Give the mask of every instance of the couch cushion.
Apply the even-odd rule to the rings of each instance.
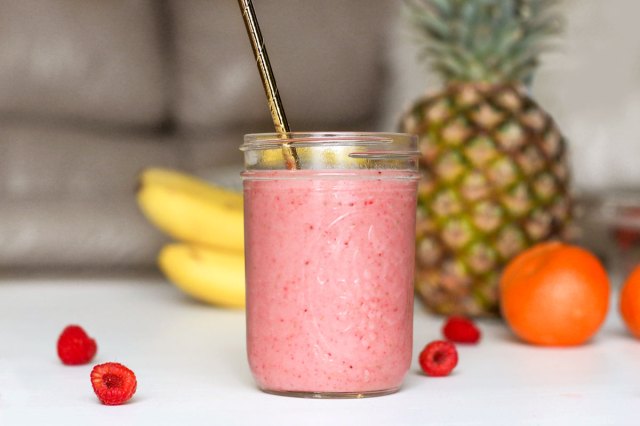
[[[0,204],[0,242],[0,269],[5,272],[12,269],[63,268],[84,268],[101,269],[110,268],[152,267],[161,245],[168,240],[146,221],[136,206],[134,194],[120,197],[105,197],[101,199],[83,200],[69,196],[52,199],[3,200]]]
[[[0,4],[0,107],[0,113],[21,116],[41,115],[47,118],[64,119],[74,118],[93,121],[129,125],[156,125],[163,120],[166,110],[166,60],[163,56],[158,8],[159,2],[152,0],[24,0],[16,1],[2,0]]]
[[[361,0],[330,0],[319,2],[292,0],[263,0],[254,2],[291,126],[298,131],[333,125],[337,129],[373,116],[383,83],[382,46],[385,35],[385,16],[392,2]],[[170,0],[170,11],[174,21],[175,49],[177,62],[176,113],[179,123],[187,127],[215,127],[270,121],[265,98],[237,2],[233,1]]]
[[[36,126],[32,124],[12,124],[5,122],[0,124],[0,200],[5,203],[7,198],[54,198],[67,195],[76,199],[99,198],[133,193],[138,172],[144,167],[151,165],[173,167],[180,167],[186,155],[180,144],[171,139],[164,139],[154,135],[141,135],[113,132],[105,133],[77,128],[62,128],[55,126]]]

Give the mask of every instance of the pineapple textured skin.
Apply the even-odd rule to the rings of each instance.
[[[532,100],[520,84],[450,83],[441,93],[419,99],[401,119],[401,131],[418,135],[421,154],[421,177],[418,193],[416,252],[416,291],[429,309],[443,315],[495,316],[499,314],[498,297],[498,280],[502,267],[520,252],[538,242],[553,239],[564,239],[569,235],[572,212],[566,142],[552,118]]]

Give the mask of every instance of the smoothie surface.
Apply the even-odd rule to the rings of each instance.
[[[245,175],[245,202],[247,278],[247,340],[250,367],[260,387],[266,390],[312,392],[370,392],[398,388],[411,363],[415,232],[416,184],[415,173],[392,170],[305,171],[252,172]]]

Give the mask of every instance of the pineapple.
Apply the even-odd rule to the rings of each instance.
[[[428,307],[437,313],[449,315],[492,316],[498,314],[498,282],[501,269],[509,260],[528,247],[543,240],[564,238],[569,228],[572,204],[568,191],[569,182],[565,140],[553,120],[528,94],[525,86],[538,62],[538,57],[550,35],[557,32],[557,20],[550,10],[553,0],[414,0],[407,2],[409,16],[425,41],[425,51],[433,69],[444,79],[445,87],[439,93],[419,99],[401,118],[401,131],[418,135],[421,154],[421,178],[418,192],[416,255],[416,290]]]

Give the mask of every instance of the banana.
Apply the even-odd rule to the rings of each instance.
[[[243,198],[241,193],[231,191],[218,187],[198,178],[176,171],[158,168],[151,168],[143,171],[139,177],[139,184],[137,192],[137,201],[145,216],[158,228],[177,240],[233,250],[239,253],[243,252],[244,242],[243,219]]]
[[[244,259],[241,254],[205,247],[180,243],[172,243],[165,246],[161,251],[158,258],[158,264],[165,276],[190,296],[205,302],[226,307],[241,308],[245,307],[245,282]]]

